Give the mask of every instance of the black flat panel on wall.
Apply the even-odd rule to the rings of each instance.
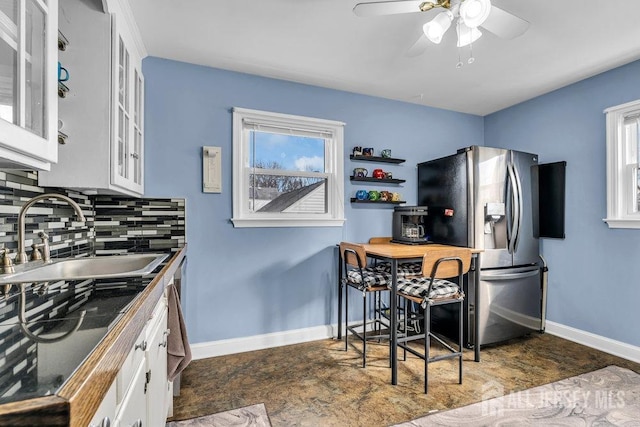
[[[534,228],[533,226],[534,237],[560,238],[565,239],[565,198],[566,164],[565,160],[560,162],[541,164],[532,166],[532,178],[534,209]]]

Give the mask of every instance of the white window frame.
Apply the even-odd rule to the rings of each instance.
[[[606,116],[607,190],[607,218],[603,219],[610,228],[617,228],[640,229],[640,213],[637,208],[637,194],[636,190],[637,178],[632,178],[638,167],[636,159],[634,165],[630,165],[631,152],[637,151],[637,140],[635,143],[635,150],[626,149],[630,139],[625,130],[625,120],[636,116],[640,117],[640,100],[639,100],[608,108],[604,112]],[[637,160],[637,152],[635,154]]]
[[[344,225],[344,166],[343,155],[344,123],[335,121],[240,108],[233,108],[233,216],[231,220],[235,227],[336,227]],[[329,134],[325,141],[325,171],[327,175],[327,212],[323,214],[283,212],[251,212],[248,203],[247,192],[249,188],[250,162],[249,130],[245,128],[244,123],[250,123],[264,126],[304,130]]]

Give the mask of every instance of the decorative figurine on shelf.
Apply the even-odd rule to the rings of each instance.
[[[372,176],[374,178],[380,179],[384,179],[385,177],[385,172],[381,169],[374,169]]]
[[[374,190],[368,192],[368,199],[372,201],[378,201],[380,198],[380,194],[378,191]]]
[[[384,158],[390,158],[391,156],[391,150],[389,149],[383,149],[381,152],[381,156]]]
[[[353,176],[358,178],[362,178],[367,177],[368,174],[368,170],[364,168],[355,168],[353,172]]]
[[[366,190],[358,190],[356,193],[356,199],[361,200],[367,200],[369,195],[368,191]]]
[[[354,156],[361,156],[363,154],[363,150],[361,146],[355,146],[352,152]]]
[[[363,150],[362,154],[365,156],[373,156],[374,154],[374,149],[372,148],[363,148]]]

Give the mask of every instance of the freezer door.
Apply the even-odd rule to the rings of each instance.
[[[541,307],[542,299],[540,273],[539,267],[528,266],[508,269],[481,270],[479,290],[480,294],[480,307],[473,307],[472,312],[478,309],[479,335],[480,345],[495,343],[522,336],[530,332],[541,330]],[[468,336],[473,334],[474,320],[471,316],[468,323],[470,328]]]

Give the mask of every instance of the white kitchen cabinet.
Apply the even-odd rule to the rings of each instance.
[[[147,426],[164,426],[168,415],[169,401],[172,397],[170,386],[167,376],[167,340],[169,331],[167,328],[167,308],[165,304],[163,311],[157,314],[158,320],[154,327],[149,328],[148,345],[146,352],[146,365],[148,374],[147,397]]]
[[[49,170],[51,162],[57,162],[57,80],[58,0],[14,0],[0,2],[0,167],[28,169]]]
[[[116,419],[116,426],[164,426],[167,418],[169,391],[169,383],[167,379],[167,300],[164,295],[155,307],[152,317],[146,324],[119,373],[116,380],[117,398],[118,409]]]
[[[144,426],[161,427],[165,426],[170,400],[172,396],[170,386],[167,377],[167,337],[169,332],[167,328],[167,318],[168,314],[167,299],[164,294],[155,307],[152,315],[135,341],[118,373],[114,382],[107,393],[89,425],[93,427],[106,427],[105,419],[109,420],[111,426],[122,427]]]
[[[147,381],[147,373],[145,370],[145,364],[141,363],[137,368],[132,379],[128,391],[120,405],[114,426],[121,427],[141,427],[148,426],[146,409],[147,403],[146,393]]]
[[[64,52],[65,66],[70,72],[69,85],[73,88],[59,105],[59,118],[62,123],[62,131],[68,136],[66,144],[59,147],[58,162],[48,172],[39,173],[39,185],[71,188],[90,194],[121,194],[140,197],[144,192],[144,80],[142,72],[142,60],[146,53],[127,1],[123,0],[90,0],[80,2],[76,0],[60,0],[60,29],[70,41],[68,49]]]

